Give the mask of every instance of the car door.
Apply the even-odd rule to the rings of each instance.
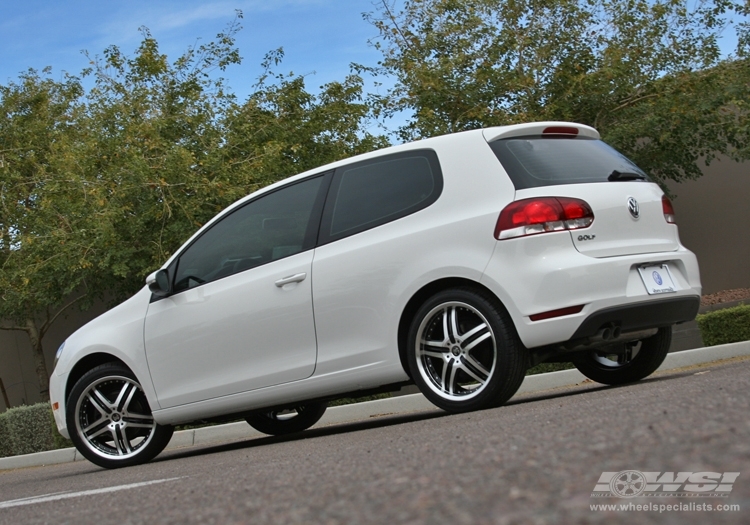
[[[261,196],[228,213],[185,248],[169,267],[173,293],[164,298],[152,301],[147,312],[144,331],[146,354],[153,383],[161,408],[167,408],[307,378],[313,373],[316,361],[316,342],[311,292],[313,250],[325,191],[325,176],[319,176],[295,183]]]

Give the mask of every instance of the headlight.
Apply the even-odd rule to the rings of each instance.
[[[63,341],[63,342],[58,349],[55,355],[52,368],[52,372],[54,372],[56,366],[61,355],[65,345],[65,341]]]

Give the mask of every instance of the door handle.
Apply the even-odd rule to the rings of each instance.
[[[287,284],[293,283],[297,283],[303,281],[306,277],[306,273],[298,273],[275,281],[275,285],[278,287],[282,287]]]

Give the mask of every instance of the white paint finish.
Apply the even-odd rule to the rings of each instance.
[[[673,252],[641,254],[604,258],[589,257],[578,252],[573,245],[568,232],[559,232],[516,239],[498,241],[493,255],[481,282],[493,291],[506,305],[522,341],[526,347],[531,348],[568,340],[587,316],[601,309],[649,300],[649,296],[637,271],[637,266],[659,261],[666,262],[678,271],[673,273],[683,289],[671,296],[700,296],[700,283],[697,261],[693,253],[682,248]],[[579,314],[533,322],[529,319],[530,315],[577,305],[586,305]]]
[[[145,286],[134,296],[88,323],[66,339],[65,348],[50,379],[50,398],[52,403],[57,402],[60,407],[54,412],[55,420],[62,435],[68,437],[65,415],[66,406],[65,389],[68,375],[75,364],[86,356],[96,353],[108,354],[124,362],[143,383],[142,387],[151,407],[158,409],[159,405],[151,382],[143,379],[149,377],[143,341],[143,322],[151,294]]]
[[[159,424],[180,424],[199,419],[257,409],[282,404],[299,402],[315,398],[353,392],[405,380],[406,376],[399,361],[390,360],[375,363],[371,365],[337,371],[329,374],[315,375],[306,379],[245,392],[155,411],[152,415]]]
[[[186,477],[179,477],[156,480],[109,487],[76,492],[62,492],[24,498],[0,502],[0,509],[28,505],[36,504],[94,495],[105,494],[149,486],[152,485],[183,479]]]
[[[313,296],[318,342],[317,375],[389,360],[398,361],[397,331],[403,309],[414,294],[422,287],[441,278],[458,277],[478,282],[494,248],[494,226],[503,203],[512,201],[514,190],[492,152],[475,132],[440,138],[422,143],[437,150],[444,177],[444,189],[437,202],[425,209],[398,220],[317,248],[313,265]],[[487,190],[478,194],[477,187]]]
[[[556,121],[528,123],[506,126],[487,128],[483,130],[484,136],[488,142],[492,142],[496,140],[521,136],[542,135],[543,131],[549,127],[575,127],[578,131],[578,135],[595,139],[599,139],[600,135],[594,128],[581,124]]]
[[[145,340],[151,377],[161,407],[165,408],[238,393],[304,378],[313,374],[316,357],[315,329],[313,321],[310,278],[280,287],[275,284],[280,279],[300,273],[310,274],[313,251],[307,251],[188,290],[152,303],[149,308],[145,324]]]

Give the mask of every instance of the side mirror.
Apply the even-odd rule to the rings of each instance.
[[[171,293],[168,273],[165,269],[161,269],[150,274],[146,279],[146,283],[153,294],[159,297],[163,297]]]

